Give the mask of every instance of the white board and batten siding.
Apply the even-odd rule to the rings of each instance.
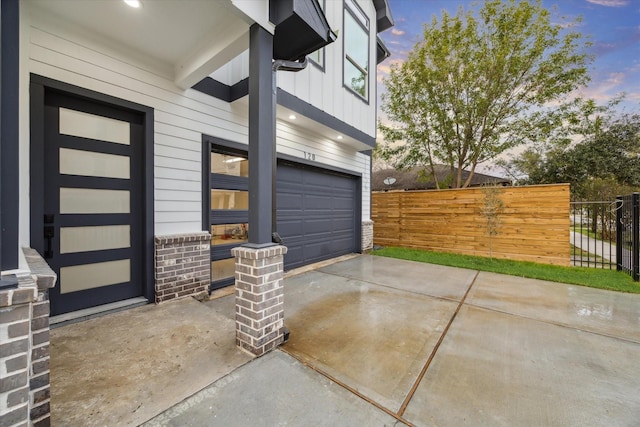
[[[325,15],[330,26],[338,35],[338,40],[324,48],[325,56],[324,71],[311,63],[305,70],[295,73],[278,73],[278,86],[295,96],[375,138],[376,134],[376,65],[376,10],[371,0],[354,0],[367,16],[369,20],[370,31],[369,42],[369,68],[375,72],[369,72],[368,79],[369,93],[367,102],[357,95],[343,86],[343,23],[344,5],[343,1],[326,0],[325,5]]]
[[[244,144],[248,142],[248,110],[240,103],[230,104],[194,90],[183,91],[175,85],[166,67],[155,66],[123,48],[113,46],[94,35],[89,36],[81,30],[62,26],[47,17],[30,12],[27,4],[21,11],[21,124],[20,142],[21,146],[21,218],[29,218],[29,162],[28,157],[29,135],[29,72],[154,108],[154,167],[155,235],[162,235],[201,231],[201,164],[202,134],[209,135]],[[369,158],[348,148],[337,146],[312,134],[280,123],[278,127],[278,151],[298,157],[305,151],[315,153],[318,166],[325,164],[363,174],[363,218],[369,219]],[[23,221],[20,231],[20,244],[29,246],[29,221]]]

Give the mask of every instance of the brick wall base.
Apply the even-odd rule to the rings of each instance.
[[[29,384],[31,355],[31,318],[32,304],[37,298],[37,287],[36,282],[30,275],[19,280],[19,288],[0,291],[0,362],[3,366],[0,370],[0,426],[26,425],[30,419],[30,404],[29,400],[30,390]]]
[[[57,278],[55,274],[37,252],[26,247],[23,251],[31,272],[17,277],[18,287],[14,289],[7,289],[0,291],[0,393],[0,426],[29,426],[41,427],[50,425],[49,335],[49,310],[48,289],[54,286]]]
[[[179,298],[192,296],[198,298],[203,298],[208,295],[211,275],[210,246],[211,235],[206,232],[180,235],[156,236],[154,240],[155,246],[155,299],[156,303]]]
[[[283,257],[287,252],[287,248],[283,246],[271,246],[264,248],[239,247],[232,249],[232,254],[235,258],[236,308],[236,343],[238,347],[256,356],[260,356],[283,343],[285,334],[284,321],[283,268]]]
[[[367,220],[362,220],[362,251],[364,252],[373,249],[373,229],[374,225],[373,221]]]

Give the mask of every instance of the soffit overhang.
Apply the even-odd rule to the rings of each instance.
[[[275,24],[273,55],[273,59],[278,59],[296,61],[301,60],[307,55],[331,43],[337,39],[337,35],[332,31],[322,10],[317,0],[270,0],[270,21]]]

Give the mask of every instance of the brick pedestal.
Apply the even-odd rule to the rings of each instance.
[[[236,344],[242,349],[259,356],[275,348],[283,342],[285,331],[284,325],[283,282],[283,258],[287,251],[285,246],[271,246],[264,248],[237,247],[231,250],[232,254],[235,258],[236,308]]]
[[[16,289],[0,290],[0,426],[48,426],[50,421],[49,346],[49,312],[48,289],[55,285],[56,276],[35,250],[28,248],[23,250],[31,273],[17,277],[19,285]]]
[[[362,239],[362,251],[364,252],[373,249],[373,242],[374,238],[373,229],[374,225],[373,221],[367,220],[362,220],[362,229],[361,233]]]
[[[31,353],[31,305],[37,298],[37,288],[35,280],[30,280],[29,284],[21,279],[20,288],[0,291],[0,364],[4,365],[0,368],[0,426],[24,425],[28,424],[30,410],[29,397],[30,389],[29,385]]]

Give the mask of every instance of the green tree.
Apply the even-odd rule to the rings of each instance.
[[[577,200],[613,200],[616,194],[623,194],[640,188],[640,114],[624,114],[620,116],[599,116],[591,121],[597,124],[586,131],[587,135],[581,135],[579,140],[572,145],[566,146],[555,146],[546,152],[537,152],[532,147],[508,163],[511,170],[519,170],[524,176],[519,182],[525,184],[570,183],[573,198]]]
[[[526,142],[526,149],[508,160],[500,159],[495,163],[518,184],[576,182],[570,179],[559,182],[555,176],[546,174],[545,163],[562,171],[565,176],[569,176],[577,171],[567,169],[564,165],[551,165],[561,159],[557,157],[574,145],[576,140],[582,140],[600,133],[603,129],[604,124],[614,113],[614,109],[622,100],[624,96],[618,96],[611,100],[605,105],[597,105],[595,101],[577,98],[555,109],[533,113],[542,118],[533,121],[538,127],[523,127],[521,135]]]
[[[499,235],[502,222],[502,215],[504,212],[504,203],[501,197],[502,187],[494,185],[485,185],[482,190],[482,205],[480,211],[481,216],[485,219],[484,227],[485,231],[489,238],[489,256],[492,260],[493,241],[493,237]]]
[[[508,149],[542,136],[563,122],[561,115],[567,102],[563,97],[588,81],[587,64],[591,58],[585,52],[587,44],[581,34],[552,23],[550,11],[542,7],[541,2],[486,0],[480,9],[467,11],[460,8],[455,16],[443,12],[441,17],[424,26],[423,40],[416,44],[404,63],[392,67],[389,76],[385,79],[386,91],[382,98],[382,108],[392,124],[379,126],[385,140],[377,150],[377,155],[401,168],[423,166],[438,185],[434,164],[443,163],[450,167],[453,187],[467,187],[478,164],[493,158]],[[463,168],[471,172],[466,180],[461,179]],[[552,100],[556,104],[552,111],[546,107]]]

